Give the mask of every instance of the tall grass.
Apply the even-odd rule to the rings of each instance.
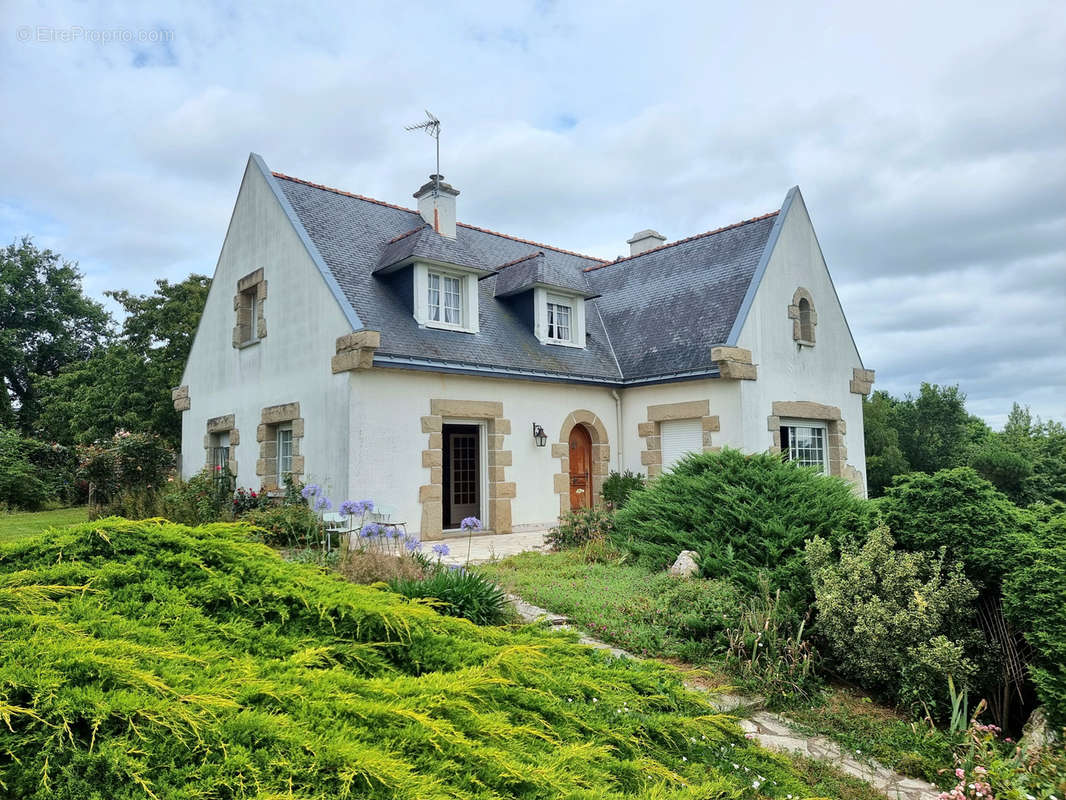
[[[284,562],[239,523],[189,528],[159,520],[130,522],[112,517],[0,548],[0,795],[11,798],[303,798],[686,798],[802,797],[810,793],[784,761],[751,745],[706,699],[683,690],[676,672],[660,665],[615,659],[576,644],[571,636],[533,628],[483,628],[388,592],[351,584],[312,566]]]

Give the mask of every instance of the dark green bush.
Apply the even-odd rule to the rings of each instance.
[[[747,456],[728,448],[720,453],[692,454],[631,499],[616,515],[613,537],[620,548],[628,548],[648,567],[661,569],[669,566],[681,550],[697,550],[702,574],[706,577],[725,577],[756,592],[760,570],[767,573],[771,590],[782,589],[790,607],[805,609],[813,595],[803,556],[804,543],[818,535],[835,545],[845,539],[861,539],[877,515],[872,503],[856,497],[849,485],[838,479],[822,476],[768,454]]]
[[[325,528],[321,519],[304,502],[265,507],[247,514],[241,519],[258,528],[261,541],[272,546],[296,548],[321,545],[325,539]]]
[[[970,580],[980,587],[995,587],[1007,573],[1028,562],[1030,550],[1036,543],[1034,517],[1025,510],[1017,507],[972,469],[964,467],[940,471],[932,475],[914,473],[900,477],[878,502],[883,517],[899,547],[911,551],[935,551],[945,546],[949,557],[962,563]]]
[[[619,509],[623,507],[632,493],[645,487],[645,477],[641,474],[626,470],[623,474],[613,470],[604,482],[601,490],[601,494],[605,502],[613,509]]]
[[[446,615],[465,618],[478,625],[498,625],[506,620],[508,602],[504,593],[496,583],[482,575],[459,568],[439,567],[426,578],[409,580],[405,579],[391,580],[388,585],[391,590],[412,599],[431,599],[437,601],[435,608]]]
[[[29,447],[26,440],[22,439],[16,431],[0,428],[0,503],[13,508],[28,510],[36,510],[51,498],[48,485],[41,478],[28,456]]]
[[[1066,514],[1061,514],[1042,525],[1039,532],[1040,545],[1035,551],[1032,563],[1011,573],[1004,582],[1004,611],[1008,619],[1021,630],[1037,654],[1029,670],[1041,700],[1046,706],[1050,722],[1057,728],[1066,727]]]
[[[45,442],[34,439],[23,439],[24,451],[27,459],[33,467],[37,478],[44,483],[49,500],[68,505],[74,504],[79,500],[76,484],[76,478],[78,459],[75,449],[58,444]]]
[[[583,508],[565,513],[558,526],[549,530],[545,540],[556,550],[581,546],[592,542],[604,541],[610,534],[613,528],[613,515],[606,509],[599,507]]]

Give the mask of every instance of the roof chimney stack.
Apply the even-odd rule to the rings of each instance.
[[[650,229],[645,229],[634,234],[627,242],[630,246],[630,257],[635,256],[661,246],[666,241],[666,237],[654,230]]]
[[[421,216],[434,230],[442,235],[452,239],[456,238],[456,198],[460,192],[445,182],[443,176],[435,174],[430,176],[430,180],[419,189],[413,196],[418,202],[418,209]]]

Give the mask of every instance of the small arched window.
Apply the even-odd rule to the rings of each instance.
[[[799,312],[800,331],[802,340],[813,341],[814,337],[813,332],[813,326],[811,320],[812,309],[809,300],[805,298],[801,298],[798,304]]]
[[[793,322],[793,338],[800,346],[813,346],[815,342],[815,328],[817,324],[817,316],[811,294],[807,289],[800,287],[795,292],[792,303],[789,307],[788,316]]]

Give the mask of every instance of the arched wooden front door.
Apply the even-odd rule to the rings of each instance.
[[[575,509],[591,506],[593,501],[591,494],[591,438],[589,433],[583,425],[577,424],[570,433],[569,442],[570,508]]]

